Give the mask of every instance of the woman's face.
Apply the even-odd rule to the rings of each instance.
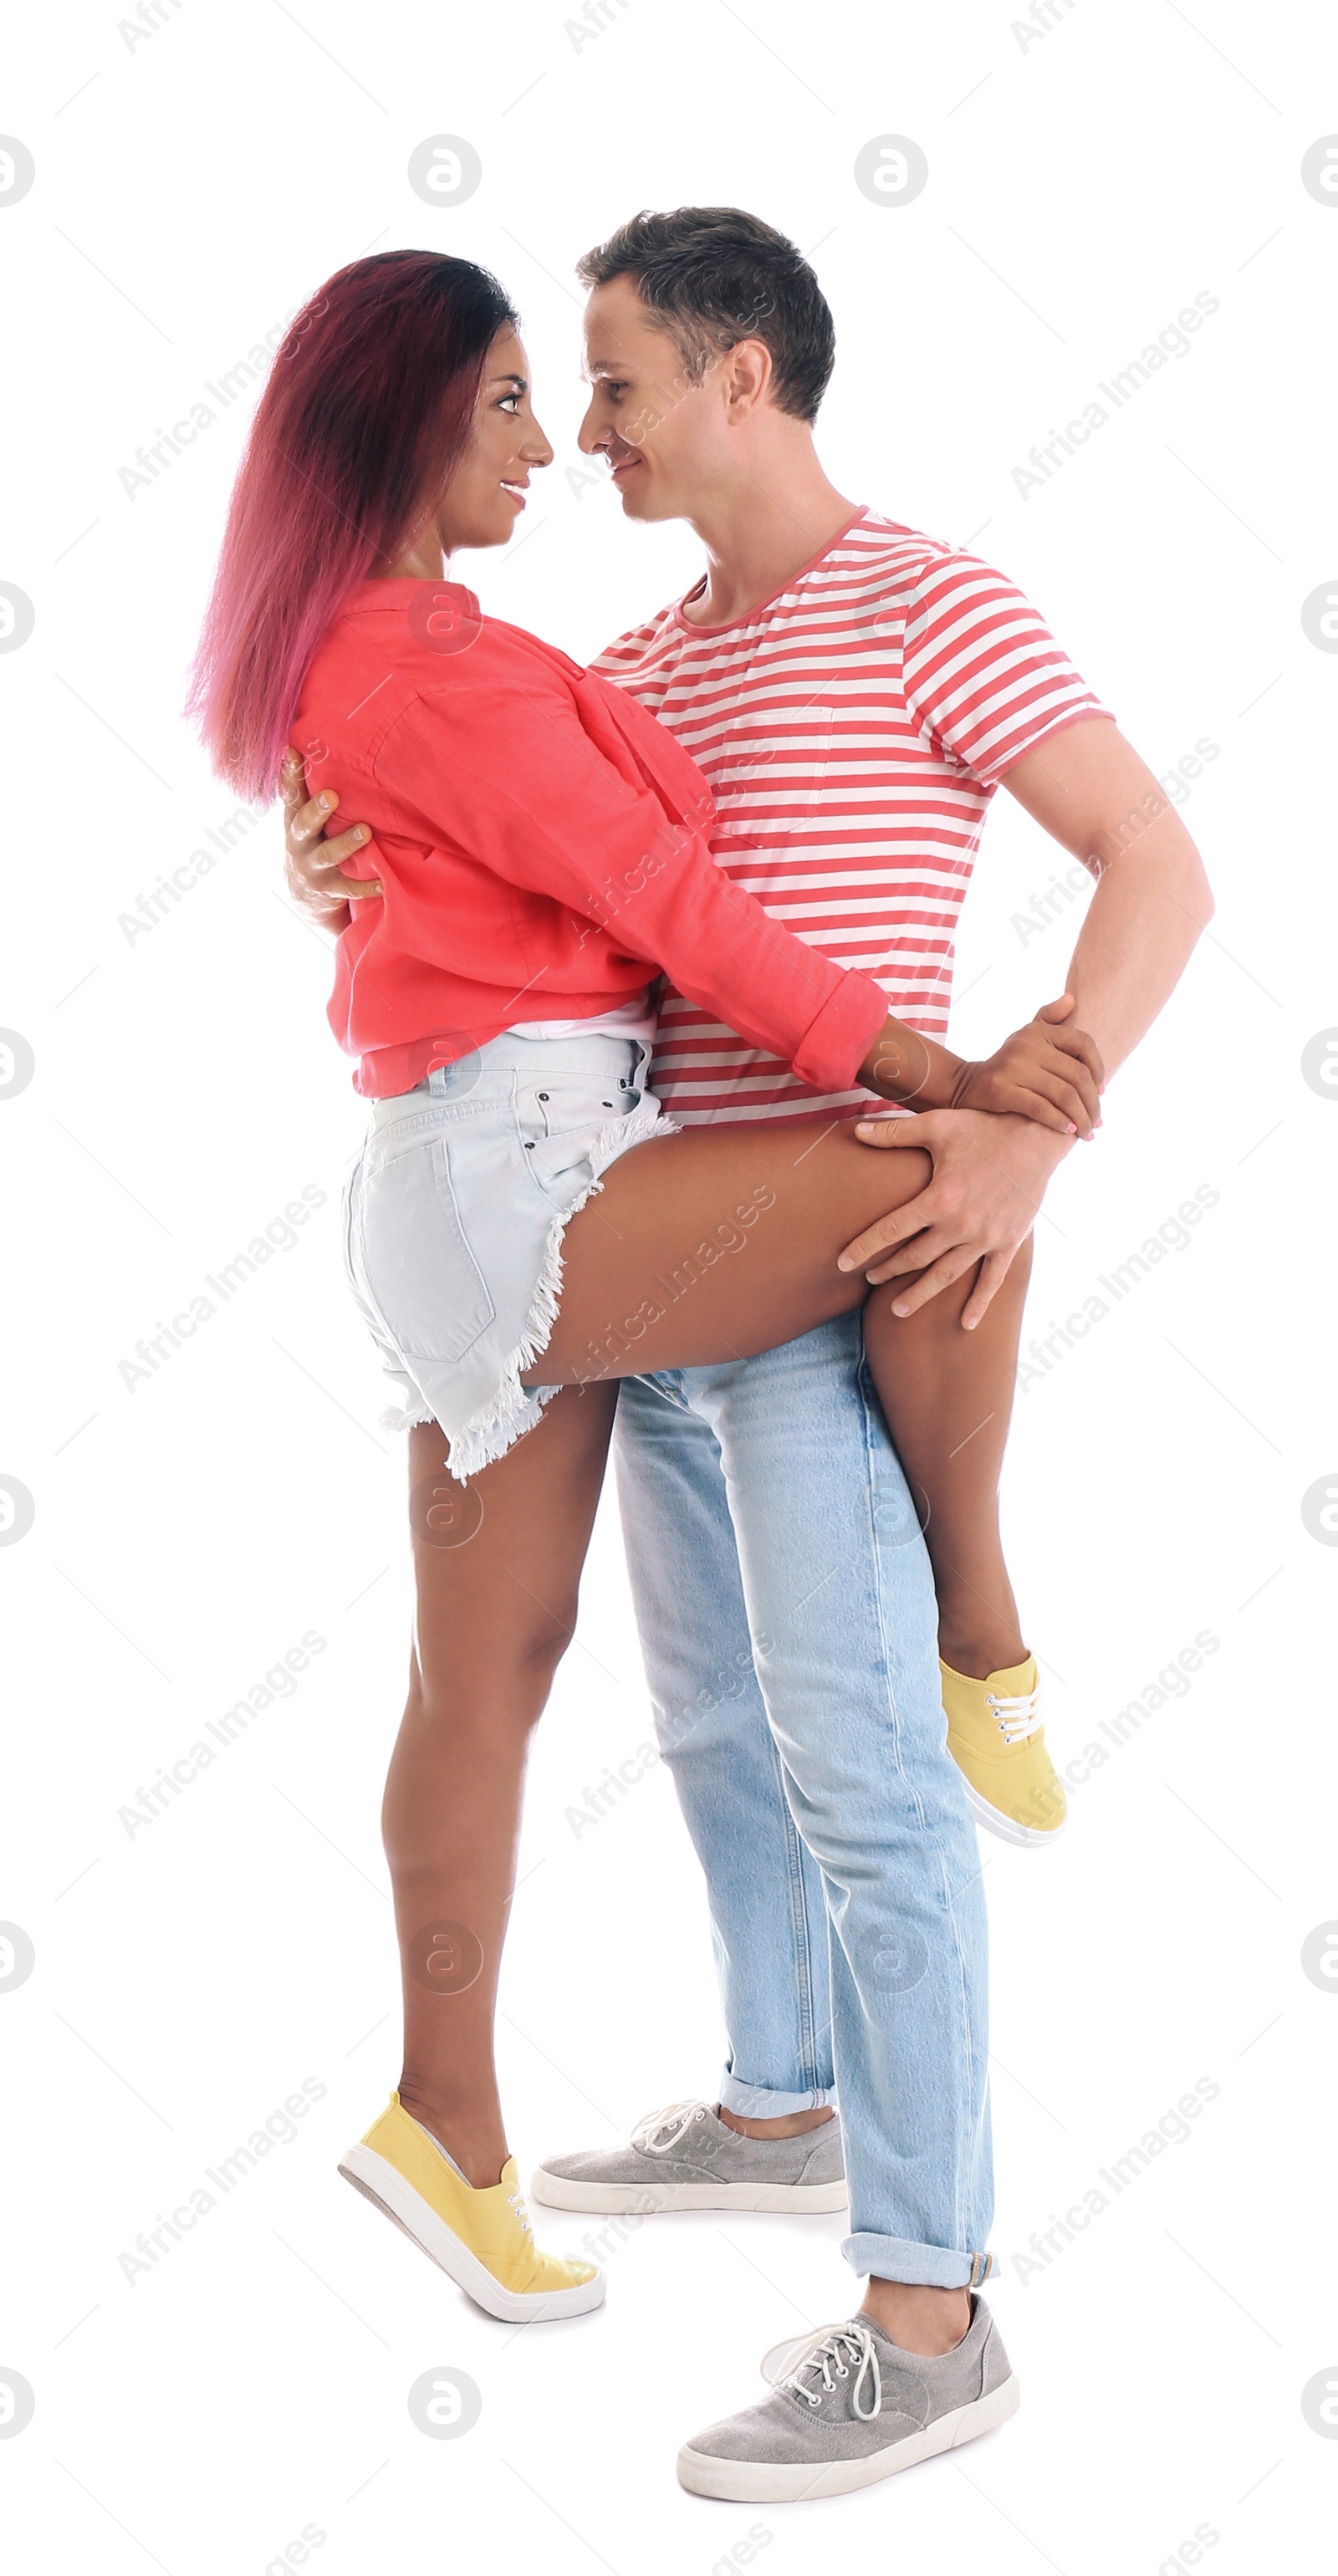
[[[449,555],[458,548],[484,548],[506,543],[525,505],[523,495],[532,470],[550,464],[554,453],[531,409],[527,355],[515,331],[509,325],[497,334],[487,354],[469,443],[452,476],[434,521],[444,554]]]

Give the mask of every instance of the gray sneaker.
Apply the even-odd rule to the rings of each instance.
[[[774,2502],[826,2498],[871,2484],[939,2452],[955,2448],[1002,2423],[1020,2403],[1019,2387],[988,2309],[976,2297],[969,2329],[961,2344],[941,2357],[924,2357],[901,2350],[866,2316],[801,2337],[766,2354],[762,2369],[776,2392],[765,2401],[699,2432],[678,2454],[678,2480],[687,2490],[719,2500]]]
[[[847,2201],[838,2115],[799,2136],[755,2140],[729,2128],[706,2102],[693,2100],[672,2105],[638,2123],[628,2146],[602,2151],[579,2151],[546,2159],[531,2175],[531,2197],[544,2205],[587,2212],[652,2214],[674,2210],[737,2210],[818,2213],[843,2209]]]

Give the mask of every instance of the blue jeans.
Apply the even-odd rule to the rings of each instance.
[[[660,1744],[707,1880],[729,2054],[719,2098],[730,2111],[764,2119],[836,2099],[842,2116],[852,2229],[842,2249],[858,2273],[952,2288],[985,2278],[992,2197],[986,2030],[986,1923],[975,1831],[946,1736],[938,1676],[935,1603],[926,1549],[863,1359],[861,1318],[854,1314],[753,1359],[623,1381],[614,1444],[630,1574]]]

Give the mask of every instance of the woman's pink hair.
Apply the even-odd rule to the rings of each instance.
[[[192,672],[187,712],[196,719],[217,771],[244,799],[265,802],[275,789],[305,673],[324,634],[358,585],[395,560],[422,509],[444,488],[468,437],[486,353],[497,331],[518,319],[497,280],[474,263],[425,251],[397,251],[367,257],[337,272],[297,315],[275,361],[256,414],[234,488],[217,572]]]

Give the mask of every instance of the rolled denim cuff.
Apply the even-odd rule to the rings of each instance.
[[[882,2278],[906,2284],[945,2288],[978,2287],[998,2271],[997,2258],[987,2251],[961,2251],[866,2233],[845,2239],[840,2250],[860,2278]]]
[[[785,2092],[743,2083],[727,2071],[721,2079],[717,2098],[721,2106],[738,2117],[754,2119],[772,2119],[824,2106],[834,2102],[834,2091],[830,2088],[811,2088],[801,2092]]]

